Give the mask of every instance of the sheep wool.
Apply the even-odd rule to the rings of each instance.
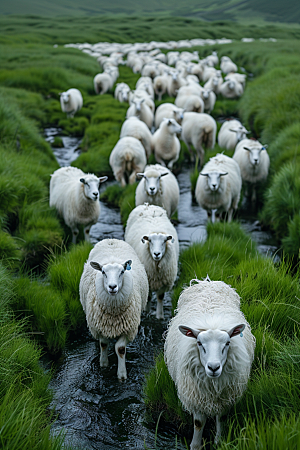
[[[178,396],[184,407],[191,413],[196,414],[200,412],[208,416],[220,415],[240,398],[247,386],[252,362],[254,357],[255,339],[251,332],[251,328],[240,309],[240,297],[233,288],[221,281],[206,281],[192,280],[190,286],[184,289],[180,296],[175,317],[170,321],[165,344],[165,360],[170,374],[177,388]],[[206,375],[205,370],[200,360],[197,344],[195,339],[186,338],[179,330],[179,325],[186,325],[200,331],[204,331],[209,329],[227,331],[241,322],[246,325],[242,337],[238,336],[231,339],[226,361],[221,374],[218,378],[210,378]]]

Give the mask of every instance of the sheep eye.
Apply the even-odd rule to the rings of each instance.
[[[229,346],[230,342],[229,340],[227,343],[226,341],[226,346]]]
[[[124,275],[124,270],[123,270],[120,272],[120,277],[123,273]]]
[[[199,340],[198,342],[198,345],[201,346],[202,346],[202,344]]]

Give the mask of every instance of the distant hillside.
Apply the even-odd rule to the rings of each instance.
[[[295,0],[218,0],[214,1],[208,0],[161,0],[138,0],[128,0],[125,2],[122,0],[114,0],[112,3],[106,0],[11,0],[6,2],[2,1],[0,5],[0,14],[12,14],[19,15],[25,14],[45,16],[58,16],[63,15],[74,16],[108,14],[155,15],[180,16],[197,18],[210,21],[213,20],[252,20],[294,23],[300,23],[300,2]]]

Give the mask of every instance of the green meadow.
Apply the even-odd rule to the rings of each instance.
[[[257,212],[263,225],[274,232],[283,251],[283,257],[280,265],[258,254],[254,244],[237,223],[208,225],[208,240],[203,244],[194,244],[180,255],[180,274],[172,295],[174,309],[183,286],[195,277],[202,278],[208,273],[211,279],[224,281],[236,288],[242,299],[242,307],[257,339],[256,354],[248,390],[238,404],[226,415],[221,449],[295,449],[299,442],[299,312],[300,184],[298,180],[299,166],[300,112],[300,27],[292,25],[246,25],[227,21],[203,22],[191,18],[137,16],[63,17],[7,16],[1,15],[0,20],[1,33],[0,40],[0,274],[0,353],[1,361],[0,382],[0,442],[3,449],[61,449],[64,436],[50,437],[50,425],[55,418],[48,409],[52,396],[47,388],[51,374],[44,372],[39,363],[40,355],[45,351],[55,357],[61,354],[67,341],[77,336],[85,325],[85,319],[79,299],[78,287],[83,267],[92,246],[81,239],[76,247],[70,243],[70,233],[54,209],[49,208],[49,176],[59,167],[43,134],[44,127],[60,127],[64,135],[82,137],[80,157],[72,164],[87,172],[113,177],[108,161],[110,152],[118,140],[127,107],[114,99],[112,91],[102,96],[95,96],[92,78],[101,70],[96,60],[78,50],[62,46],[72,42],[125,42],[227,37],[235,40],[230,44],[213,46],[220,56],[227,54],[250,74],[243,98],[233,101],[218,99],[212,115],[216,118],[238,116],[255,137],[268,146],[271,162],[270,174],[266,185],[260,188]],[[162,355],[158,355],[155,364],[146,376],[144,391],[146,404],[155,421],[163,410],[162,420],[169,422],[190,433],[191,420],[178,401],[175,387],[168,374]],[[100,195],[108,204],[119,207],[124,226],[134,206],[135,184],[122,189],[115,184]],[[84,106],[73,119],[67,119],[60,109],[59,92],[75,86],[83,93]],[[133,88],[139,76],[125,66],[120,66],[120,78]],[[176,174],[188,156],[182,144],[181,156],[175,167]],[[209,54],[213,47],[196,47],[201,57]],[[222,150],[217,146],[206,153],[206,160]],[[241,37],[256,37],[253,43],[240,43]],[[191,169],[192,186],[196,183],[198,172]],[[261,42],[259,38],[276,38],[278,42]],[[163,102],[175,100],[165,97]]]

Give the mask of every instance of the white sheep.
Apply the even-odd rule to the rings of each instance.
[[[168,82],[168,74],[163,74],[165,75],[159,75],[153,79],[153,86],[156,96],[158,97],[158,101],[160,101],[162,100],[162,96],[167,92]]]
[[[210,113],[214,108],[214,107],[216,100],[216,95],[212,89],[204,89],[201,93],[201,97],[204,103],[204,111],[208,113]]]
[[[153,101],[154,99],[154,90],[151,78],[150,81],[145,81],[138,83],[137,83],[135,92],[139,91],[140,90],[144,91],[150,96]],[[144,78],[149,78],[147,77],[141,77]],[[139,81],[142,79],[138,80]]]
[[[209,115],[205,113],[185,112],[184,114],[184,118],[182,122],[182,138],[185,143],[187,147],[191,157],[191,161],[194,161],[194,154],[192,150],[191,145],[193,145],[199,160],[200,166],[203,164],[204,158],[204,152],[203,145],[207,148],[214,148],[215,144],[216,135],[217,127],[215,120]]]
[[[118,359],[118,368],[117,375],[119,379],[126,379],[127,375],[125,358],[126,352],[126,345],[135,339],[141,319],[141,314],[147,303],[149,288],[146,272],[138,257],[132,247],[125,242],[117,239],[104,239],[96,244],[90,253],[82,274],[79,287],[81,304],[85,313],[88,327],[93,337],[100,340],[100,368],[109,366],[108,355],[109,339],[118,338],[115,348]]]
[[[120,102],[128,102],[129,100],[129,96],[130,88],[127,84],[122,82],[123,83],[118,83],[116,86],[114,94],[115,99],[116,99]]]
[[[143,172],[147,162],[145,150],[143,146],[139,140],[134,137],[122,137],[117,143],[113,149],[110,155],[109,162],[114,174],[116,180],[120,182],[122,187],[125,187],[127,183],[126,178],[128,179],[129,184],[133,184],[136,179],[136,174],[139,172]]]
[[[246,78],[246,74],[234,73],[228,73],[224,79],[225,81],[232,80],[239,82],[243,87],[245,89]]]
[[[135,205],[137,206],[146,203],[152,204],[163,207],[167,212],[169,219],[177,209],[179,201],[179,186],[176,177],[165,167],[157,164],[155,165],[150,165],[146,166],[143,173],[138,173],[136,178],[142,178],[136,189],[135,198]]]
[[[185,85],[186,85],[186,80],[181,76],[180,76],[179,72],[175,71],[171,71],[169,76],[168,79],[168,86],[167,91],[169,96],[171,97],[175,97],[177,92],[179,88]]]
[[[150,291],[156,292],[157,300],[156,318],[163,319],[164,315],[163,310],[163,303],[164,293],[173,287],[177,275],[179,251],[179,246],[177,234],[175,229],[168,218],[165,210],[157,205],[139,205],[130,213],[125,232],[125,241],[131,245],[136,252],[140,260],[144,265],[148,278]]]
[[[217,55],[217,52],[215,51],[213,51],[211,55],[208,55],[205,59],[207,64],[210,65],[215,66],[219,64],[219,59]]]
[[[163,103],[156,109],[154,121],[155,123],[155,128],[158,129],[160,125],[164,118],[170,118],[175,119],[178,124],[181,124],[182,121],[184,116],[184,109],[180,108],[175,105],[171,103]]]
[[[220,67],[222,72],[226,74],[233,72],[237,72],[238,69],[236,64],[227,56],[223,56],[222,58],[221,56],[221,62]]]
[[[233,158],[238,164],[241,172],[242,180],[246,185],[247,189],[244,195],[249,196],[248,187],[252,185],[252,202],[256,202],[256,188],[257,184],[263,182],[267,179],[270,163],[270,159],[266,149],[268,145],[262,145],[259,141],[250,139],[244,139],[237,144]]]
[[[152,135],[149,129],[146,124],[135,116],[132,116],[125,120],[122,126],[120,134],[120,138],[128,136],[134,137],[139,140],[142,144],[145,150],[147,158],[149,158],[153,150]]]
[[[149,107],[145,102],[145,98],[140,98],[136,97],[131,100],[132,104],[131,105],[128,109],[126,115],[127,120],[130,117],[135,116],[137,117],[147,125],[150,130],[152,129],[154,119],[154,115],[150,108]]]
[[[82,108],[83,104],[83,99],[81,93],[78,89],[75,88],[71,88],[66,91],[59,94],[60,96],[60,101],[62,112],[63,112],[67,113],[67,117],[70,118],[74,117],[75,113],[79,111]]]
[[[178,95],[175,100],[175,105],[183,109],[187,112],[193,112],[200,113],[204,112],[204,103],[202,99],[199,95]]]
[[[218,76],[219,72],[213,67],[206,65],[204,65],[202,76],[202,80],[203,82],[207,82],[211,77]]]
[[[109,91],[112,87],[114,83],[114,81],[110,74],[107,72],[103,72],[101,73],[100,73],[95,76],[93,81],[96,94],[98,94],[102,95]]]
[[[176,385],[178,397],[186,410],[193,414],[194,426],[194,432],[190,450],[199,450],[203,448],[201,444],[203,431],[207,417],[216,417],[216,430],[215,443],[217,444],[221,436],[221,424],[220,419],[224,412],[238,400],[246,389],[254,356],[255,344],[255,338],[251,332],[251,328],[240,309],[240,297],[233,288],[221,281],[210,281],[208,277],[205,281],[192,280],[189,287],[184,289],[179,298],[175,317],[170,322],[166,337],[164,352],[166,364],[171,377]]]
[[[224,98],[230,98],[228,99],[234,98],[238,98],[242,95],[244,91],[243,86],[242,84],[232,79],[227,80],[229,81],[224,81],[220,87],[219,92]]]
[[[223,122],[218,134],[218,144],[221,148],[225,148],[228,150],[232,150],[236,148],[237,143],[244,139],[246,139],[246,135],[250,133],[241,123],[241,122],[235,119],[230,119]]]
[[[78,232],[79,234],[78,226],[83,225],[84,231],[85,239],[89,241],[89,234],[91,226],[96,223],[100,215],[100,209],[99,194],[100,184],[107,180],[107,176],[99,178],[92,174],[86,174],[81,170],[75,167],[61,167],[54,172],[51,176],[50,185],[50,196],[49,201],[50,207],[54,206],[62,217],[67,226],[71,228],[72,234],[72,241],[75,245]]]
[[[152,138],[153,145],[155,158],[161,165],[166,166],[166,162],[169,169],[172,170],[174,163],[178,160],[180,152],[180,142],[176,135],[182,132],[182,127],[173,119],[165,118],[161,123],[158,130],[157,129]]]
[[[195,196],[198,203],[202,208],[206,209],[213,223],[220,218],[221,214],[225,211],[228,215],[228,222],[231,222],[233,211],[237,209],[240,197],[242,182],[239,166],[232,158],[222,154],[218,154],[207,162],[198,177],[195,192]]]
[[[206,83],[204,84],[204,88],[213,90],[216,93],[214,94],[219,94],[221,85],[222,85],[223,81],[223,79],[221,75],[215,75],[211,77],[210,77]]]
[[[150,109],[153,114],[154,114],[155,109],[155,105],[154,101],[150,95],[143,89],[139,87],[135,90],[130,92],[129,95],[129,103],[131,106],[134,102],[140,102],[143,100],[145,103]]]

